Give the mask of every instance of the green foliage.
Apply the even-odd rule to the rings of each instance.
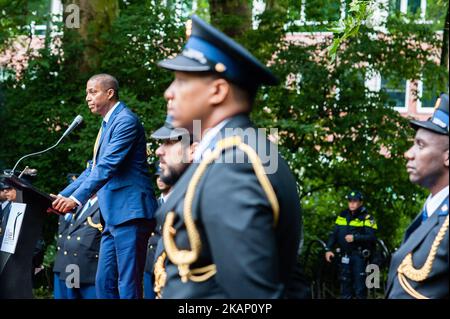
[[[47,192],[58,193],[66,184],[66,174],[71,173],[80,173],[85,168],[86,162],[92,155],[93,146],[101,119],[89,112],[85,102],[85,82],[93,73],[87,74],[80,72],[81,59],[84,49],[84,44],[76,33],[66,32],[61,46],[55,40],[53,45],[40,50],[39,56],[30,60],[28,67],[19,80],[13,78],[1,83],[0,115],[2,137],[0,143],[0,168],[11,168],[21,155],[44,149],[56,142],[75,116],[80,113],[84,118],[84,122],[54,150],[45,154],[27,159],[17,169],[23,169],[25,165],[38,169],[38,176],[33,184]],[[117,76],[121,85],[120,98],[141,117],[148,134],[164,123],[166,105],[162,93],[172,78],[172,74],[155,67],[155,62],[174,52],[179,50],[184,30],[174,23],[174,19],[165,8],[151,6],[151,0],[145,3],[131,4],[122,9],[122,14],[114,23],[111,33],[103,35],[107,42],[107,46],[100,56],[101,67],[93,72],[107,72]],[[57,217],[51,214],[46,220],[44,227],[44,239],[47,244],[53,243],[56,231]],[[50,244],[46,249],[45,264],[51,269],[54,258],[54,245]],[[35,291],[46,297],[45,289]],[[140,41],[133,41],[134,37]]]
[[[391,247],[398,245],[405,227],[420,208],[424,192],[409,182],[405,169],[404,153],[409,147],[413,133],[406,120],[390,106],[389,98],[385,91],[371,92],[364,86],[365,79],[379,73],[396,81],[421,78],[425,74],[433,74],[435,86],[444,91],[447,81],[441,81],[448,73],[433,61],[434,52],[429,47],[439,48],[441,41],[430,25],[406,23],[397,17],[393,17],[388,20],[389,37],[377,37],[373,29],[361,24],[351,36],[343,39],[335,61],[334,56],[319,54],[328,48],[332,39],[319,43],[293,45],[275,34],[250,31],[251,39],[243,45],[252,48],[258,43],[256,54],[266,62],[272,59],[273,69],[281,79],[287,79],[286,85],[270,89],[266,87],[259,96],[253,116],[259,126],[279,128],[280,148],[296,176],[304,210],[306,239],[318,237],[325,239],[332,227],[335,216],[346,206],[345,193],[352,188],[362,189],[366,196],[366,205],[378,221],[379,235]],[[275,59],[272,52],[277,52]]]
[[[333,62],[336,57],[337,51],[342,43],[349,38],[353,37],[358,34],[361,25],[373,12],[369,9],[369,5],[371,1],[363,0],[352,0],[348,7],[348,15],[342,22],[340,21],[337,26],[330,29],[335,33],[342,33],[341,37],[335,37],[331,46],[328,49]]]
[[[49,3],[38,0],[0,0],[0,50],[12,38],[18,35],[28,35],[30,32],[30,25],[33,21],[34,24],[46,24],[48,16],[48,7]]]

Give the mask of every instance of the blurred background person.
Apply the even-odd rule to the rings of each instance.
[[[373,217],[363,205],[363,196],[360,191],[354,190],[347,195],[348,204],[348,208],[340,213],[336,220],[334,229],[328,239],[325,256],[328,263],[334,256],[333,249],[337,246],[340,252],[338,261],[341,289],[341,299],[367,299],[367,288],[365,283],[366,277],[366,267],[368,259],[376,244],[376,235],[377,225]]]

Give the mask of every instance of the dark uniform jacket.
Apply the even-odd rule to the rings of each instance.
[[[372,250],[374,247],[376,239],[375,232],[377,228],[377,225],[372,215],[370,215],[365,207],[361,206],[353,215],[348,209],[341,212],[335,222],[335,227],[328,240],[327,245],[327,250],[332,250],[335,245],[339,246],[342,252],[349,254],[358,251],[360,252],[365,249]],[[350,234],[354,236],[354,241],[350,243],[345,240],[345,236]]]
[[[54,263],[53,272],[58,274],[65,271],[65,264],[63,256],[63,252],[62,247],[64,247],[64,243],[66,239],[67,235],[68,228],[70,224],[71,220],[67,221],[66,222],[65,216],[61,215],[60,217],[59,215],[58,226],[56,246],[57,250],[56,251],[55,259]]]
[[[155,231],[151,233],[150,237],[149,238],[147,248],[146,261],[144,269],[145,272],[153,274],[155,259],[157,258],[156,254],[156,250],[158,245],[159,240],[161,239],[162,229],[162,224],[163,220],[157,216],[156,216],[156,224]],[[163,201],[161,196],[157,201],[158,203],[158,207],[162,206]]]
[[[266,175],[273,188],[280,207],[278,223],[274,223],[275,219],[273,211],[267,196],[257,178],[251,163],[241,150],[234,147],[221,153],[221,163],[214,162],[207,167],[196,188],[192,207],[192,215],[200,237],[201,247],[199,258],[189,267],[190,271],[195,271],[207,266],[214,264],[217,272],[211,277],[201,279],[201,271],[196,273],[198,281],[189,279],[184,284],[181,280],[179,267],[166,257],[165,266],[167,278],[162,291],[162,298],[281,298],[285,296],[286,286],[291,280],[296,262],[299,239],[301,235],[301,214],[296,182],[287,164],[273,148],[275,147],[262,135],[257,134],[257,142],[261,148],[243,135],[241,130],[241,138],[262,158],[267,157],[267,151],[272,147],[270,162],[262,161],[265,171],[277,165],[275,172]],[[175,211],[175,221],[170,232],[175,234],[175,243],[179,250],[191,250],[183,212],[184,201],[188,185],[199,164],[194,162],[186,171],[174,187],[171,195],[156,214],[163,216],[168,212]],[[220,133],[222,138],[231,133],[227,128],[252,128],[248,115],[239,115],[230,119]],[[245,163],[236,164],[227,162],[233,157],[246,159]],[[168,254],[169,248],[164,239],[164,252]],[[169,220],[169,215],[165,215],[165,222]]]
[[[157,225],[154,232],[152,232],[149,238],[148,242],[146,260],[144,271],[148,273],[153,273],[155,258],[156,247],[157,247],[159,239],[161,238],[161,225],[157,224]]]
[[[388,277],[386,292],[386,297],[395,299],[426,298],[449,298],[449,233],[448,229],[449,217],[448,213],[449,205],[449,198],[447,197],[436,211],[426,220],[422,223],[422,214],[420,213],[408,228],[405,234],[403,242],[399,248],[392,256]],[[435,246],[435,250],[432,250],[432,246]],[[408,263],[408,259],[413,263]],[[413,258],[409,259],[408,256]]]
[[[100,225],[100,211],[97,200],[94,205],[87,209],[80,217],[70,221],[65,227],[61,221],[60,227],[63,230],[58,235],[57,258],[56,256],[54,271],[59,273],[60,280],[65,280],[67,276],[72,274],[73,270],[66,272],[67,265],[74,264],[79,266],[80,274],[80,284],[95,284],[95,278],[97,269],[99,249],[100,247],[101,233],[99,229],[92,226],[87,222],[89,216],[94,224]]]

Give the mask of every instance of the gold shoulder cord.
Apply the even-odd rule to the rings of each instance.
[[[95,224],[92,219],[90,215],[88,218],[87,216],[87,221],[90,226],[97,229],[101,232],[103,231],[103,227],[101,223]]]
[[[201,242],[199,234],[192,216],[192,204],[197,186],[208,165],[220,157],[221,153],[225,150],[236,147],[246,153],[250,160],[258,180],[267,196],[273,211],[274,219],[274,227],[277,225],[279,216],[279,204],[275,193],[271,184],[265,173],[264,168],[256,152],[249,146],[242,142],[240,137],[234,136],[219,141],[213,152],[203,160],[202,160],[189,183],[185,197],[183,214],[191,250],[179,250],[174,240],[176,232],[173,226],[175,215],[173,211],[168,213],[163,228],[163,237],[165,249],[167,256],[173,264],[177,265],[182,282],[186,282],[189,280],[196,282],[202,282],[207,280],[216,274],[216,267],[214,263],[210,265],[196,269],[190,269],[189,266],[197,260],[201,249]]]
[[[413,281],[418,282],[424,281],[428,276],[431,271],[433,263],[435,259],[438,247],[443,239],[447,230],[449,226],[449,216],[447,216],[445,221],[441,227],[433,243],[429,254],[423,266],[419,269],[414,268],[412,257],[412,253],[408,254],[397,269],[399,282],[403,289],[411,296],[417,299],[429,299],[429,298],[421,294],[413,288],[407,280],[407,278]]]
[[[157,260],[154,265],[154,277],[155,275],[154,283],[154,291],[158,300],[159,299],[161,298],[162,288],[163,288],[166,281],[166,277],[167,275],[165,271],[164,264],[164,263],[166,256],[165,252],[163,252],[157,259]]]

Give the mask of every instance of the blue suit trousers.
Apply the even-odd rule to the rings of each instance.
[[[107,225],[102,235],[96,279],[96,285],[97,297],[100,299],[141,299],[143,295],[143,284],[142,284],[146,253],[148,239],[154,227],[154,222],[146,219],[134,219],[115,226]]]

